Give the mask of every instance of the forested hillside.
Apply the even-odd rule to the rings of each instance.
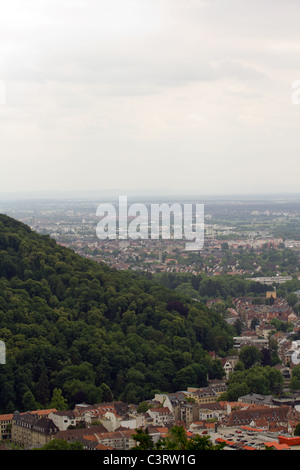
[[[221,379],[223,371],[219,361],[213,361],[207,352],[213,350],[222,355],[232,346],[232,337],[235,333],[217,313],[211,311],[198,302],[194,302],[165,287],[134,273],[117,271],[81,257],[70,250],[56,244],[54,240],[31,231],[29,227],[5,215],[0,215],[0,340],[5,342],[7,355],[6,364],[0,365],[0,413],[50,407],[54,389],[58,389],[66,400],[68,408],[80,401],[93,403],[115,399],[137,403],[152,396],[155,391],[172,391],[190,386],[206,385],[208,377]]]

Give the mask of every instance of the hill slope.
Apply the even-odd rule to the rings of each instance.
[[[219,362],[211,360],[208,351],[226,352],[232,345],[232,337],[234,333],[221,317],[199,304],[189,300],[139,275],[128,272],[120,272],[81,257],[70,250],[60,246],[47,236],[41,236],[25,225],[5,215],[0,215],[0,340],[5,341],[7,352],[6,365],[0,365],[0,413],[48,406],[55,388],[60,388],[70,407],[78,401],[97,402],[113,398],[136,403],[153,396],[155,390],[172,391],[190,386],[206,385],[207,375],[220,379],[222,370]]]

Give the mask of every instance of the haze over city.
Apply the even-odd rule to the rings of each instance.
[[[87,0],[83,1],[13,0],[1,6],[0,25],[0,79],[5,91],[5,100],[0,106],[1,173],[0,193],[47,191],[162,191],[174,194],[191,193],[204,195],[290,193],[298,192],[300,106],[291,100],[300,76],[300,36],[299,25],[300,5],[298,1],[234,0],[223,1],[165,0]]]

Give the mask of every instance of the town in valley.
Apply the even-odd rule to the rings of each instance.
[[[300,361],[300,289],[298,285],[300,278],[300,203],[296,200],[279,201],[235,200],[221,203],[217,200],[205,204],[205,242],[202,252],[185,252],[183,240],[98,240],[95,234],[97,201],[85,201],[35,200],[16,205],[13,201],[1,201],[1,211],[27,224],[40,234],[49,235],[59,244],[70,248],[82,256],[116,269],[140,272],[159,282],[169,282],[176,276],[183,276],[184,281],[175,287],[223,315],[227,322],[239,327],[230,356],[218,357],[214,351],[210,351],[211,359],[220,363],[222,371],[219,379],[208,380],[207,387],[190,387],[170,393],[162,391],[143,403],[126,403],[119,401],[96,403],[77,403],[73,409],[59,410],[55,408],[0,415],[0,436],[3,448],[9,445],[21,448],[42,447],[54,439],[62,439],[68,442],[79,442],[85,450],[130,450],[136,446],[135,435],[137,429],[146,429],[154,444],[169,433],[173,426],[183,426],[187,436],[209,436],[213,444],[223,443],[226,450],[300,449],[300,375],[294,374]],[[251,393],[225,399],[229,379],[247,348],[249,353],[255,348],[266,362],[271,349],[276,356],[274,368],[282,377],[277,394]],[[192,278],[203,275],[212,280],[228,276],[252,281],[260,287],[256,296],[240,295],[229,299],[214,291],[205,297],[192,283],[187,289],[186,274]]]

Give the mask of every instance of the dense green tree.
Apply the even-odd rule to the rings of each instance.
[[[60,439],[53,439],[48,443],[46,444],[38,450],[57,451],[61,450],[63,451],[67,450],[74,451],[79,450],[83,450],[83,445],[82,443],[78,441],[72,442],[67,442],[66,440]]]
[[[66,410],[68,406],[67,401],[63,396],[62,394],[62,390],[60,389],[55,388],[53,391],[52,397],[51,401],[49,405],[49,408],[53,408],[57,410],[58,411],[62,411]]]
[[[228,386],[228,388],[224,398],[225,399],[229,401],[237,401],[239,397],[249,394],[251,390],[246,382],[241,382],[243,383],[233,383]]]
[[[261,351],[255,346],[249,345],[250,346],[246,346],[242,347],[239,353],[239,359],[244,365],[246,369],[248,369],[258,363],[259,364],[261,363],[262,357]]]
[[[46,371],[43,371],[41,374],[37,383],[36,391],[35,395],[37,400],[44,406],[49,402],[50,394],[50,386],[48,378]]]
[[[178,425],[172,427],[167,435],[159,440],[157,444],[155,445],[155,449],[161,450],[184,451],[223,450],[224,446],[224,443],[213,445],[208,435],[204,436],[200,436],[198,435],[194,437],[188,438],[185,430],[183,426],[176,426]]]
[[[292,292],[288,294],[286,300],[287,298],[287,301],[289,305],[289,306],[294,307],[298,301],[298,297],[297,296],[295,293]]]
[[[239,397],[247,394],[251,392],[261,394],[277,394],[282,391],[283,383],[283,376],[279,371],[270,366],[256,365],[248,369],[242,370],[236,370],[230,374],[228,381],[228,386],[226,391],[221,398],[223,400],[236,401]]]
[[[300,436],[300,423],[298,423],[295,428],[294,431],[294,435],[296,436]]]
[[[195,291],[195,298],[219,292],[226,299],[239,290],[246,292],[250,285],[244,280],[239,282],[228,277],[224,280],[209,280],[205,275],[194,277],[188,274],[181,278],[171,272],[166,275],[164,281],[166,287],[142,274],[125,271],[116,271],[103,264],[81,257],[71,250],[61,246],[48,236],[38,234],[25,225],[5,215],[0,215],[0,339],[6,343],[7,361],[0,369],[0,410],[4,413],[13,406],[20,411],[25,411],[29,405],[64,409],[72,405],[79,398],[94,401],[117,399],[138,403],[150,397],[153,390],[173,391],[190,385],[205,386],[208,372],[211,377],[220,377],[220,367],[210,362],[209,351],[214,350],[222,356],[232,347],[235,331],[224,319],[224,308],[214,311],[206,307],[205,303],[195,301],[176,290],[181,284],[181,279]]]
[[[33,394],[29,389],[28,391],[24,393],[22,400],[23,409],[27,411],[32,411],[38,409],[39,407],[38,403],[37,403]]]
[[[290,387],[292,391],[300,390],[300,365],[295,365],[292,370],[292,374],[290,382]]]
[[[101,401],[104,402],[112,402],[113,400],[113,396],[112,392],[110,388],[107,384],[103,383],[102,383],[100,387],[100,392],[102,397]]]
[[[140,403],[137,409],[137,412],[140,413],[146,413],[150,407],[150,404],[146,401],[144,401]]]
[[[130,450],[149,450],[153,449],[154,445],[152,437],[150,436],[147,427],[145,430],[139,429],[137,429],[135,434],[132,435],[132,438],[136,441],[136,445]]]
[[[222,362],[220,359],[216,359],[212,361],[208,368],[209,377],[211,380],[214,379],[222,380],[224,378],[225,374],[224,368],[223,367]]]

